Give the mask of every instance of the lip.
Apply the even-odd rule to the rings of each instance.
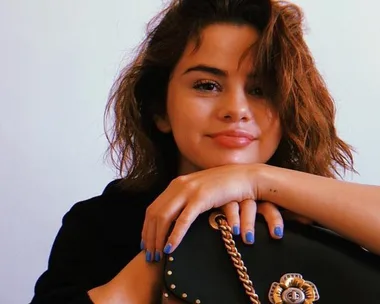
[[[210,137],[215,138],[213,137],[224,136],[237,137],[246,138],[252,141],[255,140],[255,137],[251,134],[248,132],[244,130],[227,130],[219,132],[211,134],[210,133]]]
[[[256,138],[251,134],[248,132],[244,130],[227,130],[219,132],[208,135],[219,145],[228,148],[243,148],[247,146],[253,142]]]

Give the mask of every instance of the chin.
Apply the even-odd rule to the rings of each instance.
[[[198,171],[212,168],[226,165],[241,164],[246,164],[265,163],[270,159],[258,156],[260,155],[249,155],[249,157],[241,155],[225,155],[213,155],[213,157],[204,157],[207,155],[203,154],[204,155],[189,155],[189,157],[183,157],[180,163],[180,168],[179,172],[182,174],[187,174]]]
[[[265,161],[258,159],[260,158],[254,159],[250,158],[252,159],[225,159],[215,160],[215,159],[207,161],[203,161],[201,166],[199,167],[206,169],[221,166],[225,165],[242,164],[250,164],[261,163],[265,163]]]

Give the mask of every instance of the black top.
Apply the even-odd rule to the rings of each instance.
[[[140,251],[141,233],[147,207],[164,188],[157,186],[150,191],[140,192],[130,192],[122,191],[119,185],[119,179],[108,185],[101,195],[75,204],[63,218],[63,222],[51,250],[47,269],[38,280],[35,287],[35,294],[30,304],[93,304],[88,296],[87,291],[111,281]]]
[[[150,191],[122,191],[119,181],[114,181],[107,186],[102,195],[75,204],[63,219],[63,224],[52,247],[47,271],[37,281],[34,298],[30,304],[93,304],[86,292],[112,280],[140,251],[141,234],[146,208],[163,191],[167,184],[155,185]],[[261,245],[249,253],[240,239],[236,239],[248,269],[254,269],[253,278],[263,300],[271,282],[278,282],[282,274],[295,272],[305,275],[305,279],[309,280],[316,284],[321,295],[320,303],[371,303],[380,297],[380,290],[378,286],[380,275],[380,262],[379,257],[363,250],[358,246],[318,227],[306,226],[296,223],[287,223],[286,235],[282,241],[273,240],[269,237],[264,220],[260,229],[256,229],[256,242]],[[236,273],[229,261],[219,234],[212,243],[212,237],[204,233],[216,233],[211,229],[202,228],[202,223],[208,226],[208,219],[201,215],[191,227],[180,247],[176,251],[177,273],[187,275],[169,278],[179,282],[190,291],[200,285],[204,290],[207,282],[225,277],[227,284],[218,283],[219,288],[225,285],[225,290],[239,290],[230,284],[239,284],[238,280],[231,282],[230,278]],[[199,272],[195,266],[205,263],[201,268],[208,271],[199,277]],[[185,248],[201,248],[190,253]],[[201,233],[204,237],[200,240],[193,238]],[[216,240],[221,247],[215,251]],[[214,268],[222,272],[215,276]],[[208,288],[205,297],[210,296]],[[192,232],[199,228],[202,232]],[[230,273],[224,269],[230,267]],[[209,303],[215,303],[212,298]]]

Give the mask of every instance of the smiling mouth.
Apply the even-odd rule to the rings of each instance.
[[[219,134],[221,135],[211,136],[209,137],[218,145],[227,148],[234,149],[247,147],[249,145],[255,140],[253,137],[235,135],[231,135]]]

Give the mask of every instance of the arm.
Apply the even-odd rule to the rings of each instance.
[[[88,294],[92,301],[96,304],[101,304],[144,303],[150,303],[155,304],[160,297],[161,278],[163,269],[163,263],[147,263],[145,260],[145,252],[140,252],[131,262],[127,264],[123,270],[108,283],[90,290]]]
[[[147,209],[143,232],[143,242],[151,252],[164,250],[167,254],[175,250],[198,215],[213,208],[219,208],[231,202],[240,202],[248,200],[271,202],[303,217],[315,221],[380,256],[380,186],[372,186],[346,182],[282,168],[261,164],[233,164],[202,170],[186,175],[177,177],[169,185],[153,202]],[[156,229],[147,229],[150,223],[155,223]],[[168,235],[168,229],[172,224],[173,228]]]
[[[145,206],[139,203],[133,208],[130,202],[125,208],[126,203],[124,198],[119,199],[120,205],[116,202],[119,198],[112,197],[110,198],[96,198],[83,203],[78,203],[65,215],[62,226],[57,236],[50,254],[48,269],[38,280],[35,289],[35,294],[31,304],[44,304],[48,303],[61,304],[88,304],[151,303],[155,297],[161,273],[159,264],[149,264],[145,262],[143,253],[140,253],[139,242],[140,238],[139,219],[143,220]],[[136,217],[128,220],[128,214],[132,214]],[[99,204],[102,199],[103,203]]]
[[[373,252],[380,255],[380,186],[368,185],[346,182],[314,175],[297,171],[263,165],[259,175],[259,182],[258,197],[263,200],[267,200],[301,215],[311,219],[353,241]],[[257,174],[257,168],[253,168],[253,172],[253,176]]]

